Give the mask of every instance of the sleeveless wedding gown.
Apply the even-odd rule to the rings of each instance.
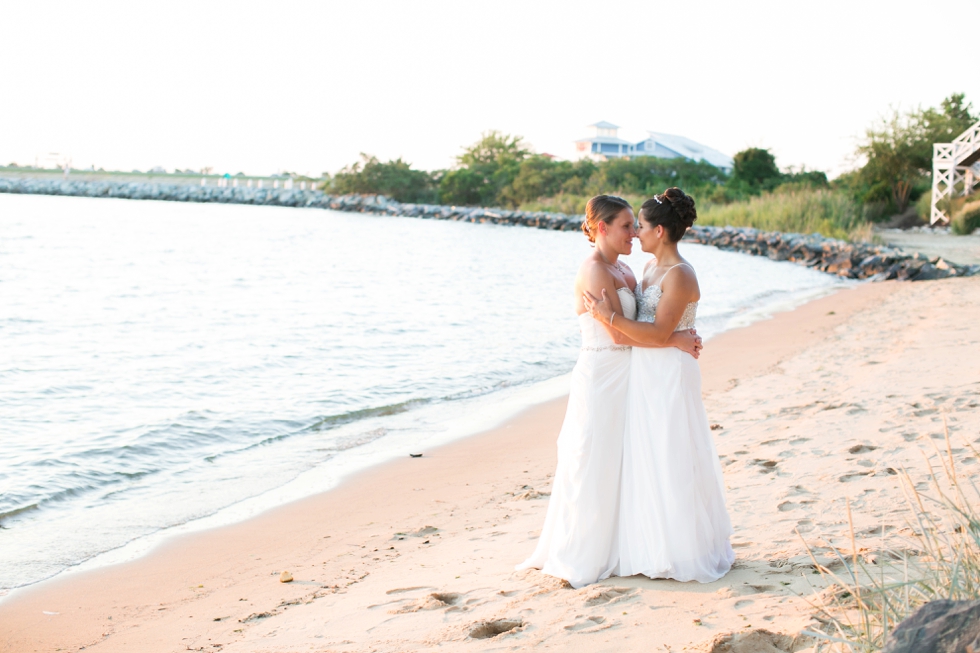
[[[701,376],[697,361],[689,354],[674,348],[637,348],[632,349],[624,445],[619,520],[619,567],[613,572],[620,576],[645,575],[651,578],[666,578],[684,581],[710,582],[725,576],[734,561],[734,553],[729,540],[732,530],[725,503],[722,473],[701,397]],[[638,321],[652,322],[662,293],[659,283],[644,289],[637,285]],[[687,306],[677,331],[694,327],[697,302]]]
[[[626,402],[630,363],[630,347],[615,344],[603,326],[588,314],[578,316],[582,338],[582,347],[572,374],[567,411],[558,439],[558,460],[545,522],[535,552],[516,569],[539,568],[546,574],[565,579],[576,589],[608,577],[616,566],[618,555],[617,532]],[[636,314],[635,294],[626,287],[617,291],[626,317],[633,319]]]

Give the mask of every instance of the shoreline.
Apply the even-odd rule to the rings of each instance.
[[[347,478],[388,462],[411,451],[424,450],[449,444],[486,431],[545,401],[566,395],[570,371],[557,376],[454,401],[450,400],[414,408],[410,416],[432,422],[431,413],[438,412],[438,430],[429,436],[418,440],[390,443],[383,438],[343,453],[339,457],[305,471],[283,485],[220,508],[211,513],[180,524],[161,528],[67,566],[50,576],[21,585],[0,590],[0,604],[30,587],[62,577],[139,559],[174,538],[242,522],[279,507],[335,488]],[[800,290],[788,295],[775,295],[751,310],[732,316],[721,332],[704,335],[706,342],[730,330],[744,328],[848,287],[840,283],[823,288]],[[380,422],[384,427],[391,428],[392,424]],[[360,431],[367,427],[361,423]]]
[[[839,520],[844,498],[851,497],[859,537],[885,522],[901,525],[901,491],[886,467],[907,466],[915,481],[924,476],[918,440],[935,430],[936,406],[947,412],[952,434],[974,432],[980,424],[968,408],[974,380],[956,368],[977,338],[970,326],[979,311],[980,283],[970,278],[926,284],[861,284],[714,338],[702,358],[703,390],[724,468],[738,561],[730,575],[708,586],[619,577],[576,591],[536,572],[512,572],[513,566],[530,552],[543,518],[550,473],[554,470],[554,439],[566,406],[562,398],[535,405],[497,428],[427,451],[421,459],[400,458],[352,476],[335,489],[276,508],[247,521],[174,539],[136,561],[53,579],[28,588],[0,604],[0,650],[23,651],[85,646],[99,651],[196,649],[229,651],[332,650],[422,650],[456,642],[478,649],[551,645],[574,651],[644,650],[651,640],[679,647],[730,635],[763,637],[759,629],[793,635],[810,624],[808,607],[810,563],[794,530],[801,532],[821,556],[824,542],[845,542],[847,523]],[[523,623],[492,639],[479,640],[481,624]],[[856,442],[879,453],[851,455]],[[288,570],[297,580],[280,584],[279,573]],[[948,372],[938,377],[924,372],[935,365]]]
[[[317,190],[175,185],[154,183],[54,180],[0,177],[0,194],[26,194],[206,203],[223,203],[319,209],[430,219],[511,225],[563,231],[579,231],[583,215],[485,208],[401,203],[381,195],[329,195]],[[940,256],[927,256],[917,253],[910,254],[896,247],[863,242],[851,243],[814,234],[768,232],[746,227],[721,227],[696,225],[684,236],[687,241],[803,265],[848,279],[919,281],[980,275],[980,264],[964,265],[946,260]]]

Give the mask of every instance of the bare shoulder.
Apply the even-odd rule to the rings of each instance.
[[[681,292],[690,295],[692,301],[697,301],[700,297],[700,292],[696,272],[693,267],[686,261],[672,268],[665,281],[677,292]]]
[[[614,278],[608,266],[598,261],[590,255],[582,264],[579,271],[579,279],[587,284],[597,283],[604,284]]]
[[[688,262],[685,260],[676,266],[676,269],[673,274],[680,276],[688,280],[693,280],[696,284],[697,280],[697,276],[694,267]]]

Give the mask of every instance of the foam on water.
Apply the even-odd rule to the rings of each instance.
[[[239,520],[276,505],[327,489],[353,471],[491,427],[529,405],[563,394],[579,348],[570,285],[589,244],[577,233],[280,208],[32,196],[0,195],[0,399],[4,439],[0,460],[0,590],[29,584],[82,564],[102,564],[140,554],[165,535]],[[841,285],[835,278],[797,266],[687,244],[682,251],[697,269],[702,291],[698,329],[705,337],[761,318]],[[626,259],[638,272],[647,257],[638,251]]]

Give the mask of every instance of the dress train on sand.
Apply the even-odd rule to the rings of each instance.
[[[624,442],[618,537],[619,561],[615,574],[622,576],[642,574],[652,578],[667,578],[683,581],[711,582],[725,576],[734,561],[734,553],[730,544],[732,529],[725,503],[723,476],[701,397],[701,377],[698,362],[690,355],[675,348],[637,348],[632,349]],[[652,322],[662,291],[658,284],[643,290],[638,286],[639,321]],[[687,308],[677,330],[693,328],[697,305],[693,302]]]
[[[618,560],[617,530],[626,400],[630,363],[630,347],[615,344],[603,326],[586,313],[579,316],[583,347],[572,373],[568,407],[558,439],[558,461],[545,521],[534,553],[516,569],[539,568],[546,574],[565,579],[576,589],[608,577],[614,570]],[[635,295],[626,287],[617,290],[625,316],[634,319],[636,312]]]

